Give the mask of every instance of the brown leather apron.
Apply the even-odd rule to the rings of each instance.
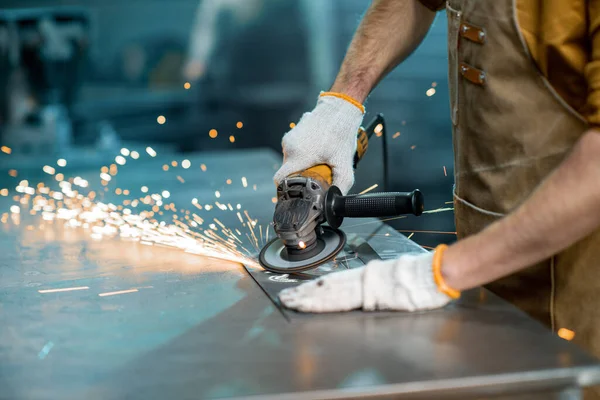
[[[524,202],[533,190],[566,156],[575,143],[588,128],[585,119],[563,101],[537,69],[529,53],[517,22],[514,0],[449,0],[447,10],[449,33],[449,77],[455,163],[455,182],[454,197],[456,226],[459,239],[478,232]],[[514,304],[553,329],[567,328],[575,332],[574,340],[596,355],[600,357],[600,267],[597,263],[596,249],[600,248],[600,230],[551,259],[489,285],[489,289]]]

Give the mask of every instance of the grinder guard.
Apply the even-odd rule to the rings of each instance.
[[[309,250],[316,245],[316,228],[324,222],[323,207],[323,200],[328,187],[324,187],[324,182],[316,174],[312,176],[297,176],[288,178],[279,185],[277,194],[278,200],[274,215],[274,229],[279,237],[290,251],[299,250]]]

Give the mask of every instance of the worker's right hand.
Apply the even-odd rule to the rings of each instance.
[[[284,135],[282,142],[284,161],[283,165],[276,173],[274,177],[275,184],[279,185],[285,178],[295,173],[300,172],[320,164],[327,164],[332,168],[333,176],[333,185],[337,186],[345,195],[354,183],[354,176],[353,161],[357,146],[357,133],[363,120],[364,108],[361,104],[346,96],[333,93],[321,93],[313,111],[304,114],[296,126]]]

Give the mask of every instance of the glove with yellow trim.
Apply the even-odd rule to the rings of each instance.
[[[330,274],[292,288],[283,290],[278,297],[286,307],[304,312],[334,312],[347,311],[361,308],[366,311],[383,310],[411,311],[428,310],[445,307],[453,298],[441,291],[434,275],[433,253],[401,255],[398,259],[382,261],[372,261],[363,267]]]
[[[304,114],[296,126],[284,135],[282,142],[282,146],[284,157],[284,163],[274,176],[276,186],[293,173],[300,172],[320,164],[327,164],[332,168],[333,176],[333,182],[345,195],[354,183],[353,161],[357,146],[356,139],[356,134],[362,122],[364,114],[364,107],[353,99],[341,94],[326,92],[320,94],[315,108],[310,112]]]

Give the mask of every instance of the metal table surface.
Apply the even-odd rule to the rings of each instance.
[[[331,398],[403,395],[407,398],[463,398],[532,391],[563,391],[600,382],[600,365],[570,342],[560,339],[522,313],[484,290],[469,291],[458,302],[444,309],[422,313],[351,313],[286,317],[240,264],[120,239],[93,240],[86,231],[56,223],[45,226],[28,223],[24,216],[18,225],[9,221],[1,225],[0,243],[0,399],[132,399],[261,397],[274,399]],[[269,223],[273,210],[271,177],[279,161],[276,153],[256,150],[182,156],[166,155],[129,161],[112,180],[104,201],[115,201],[114,188],[128,188],[138,196],[141,185],[149,186],[151,194],[169,190],[171,200],[180,207],[197,197],[202,204],[213,202],[218,189],[223,202],[238,203],[263,225]],[[376,220],[346,221],[344,231],[369,243],[384,259],[406,251],[423,251],[418,245]],[[65,175],[78,175],[97,185],[98,166],[81,165],[63,168]],[[201,213],[208,224],[214,216],[230,227],[238,220],[236,213],[215,208]],[[53,178],[33,170],[21,170],[18,177],[2,182],[5,188],[29,176],[32,183]],[[187,157],[193,167],[162,170],[162,165]],[[0,205],[7,210],[14,200],[4,196]],[[87,289],[52,292],[46,290],[75,287]],[[198,168],[205,163],[207,172]]]

